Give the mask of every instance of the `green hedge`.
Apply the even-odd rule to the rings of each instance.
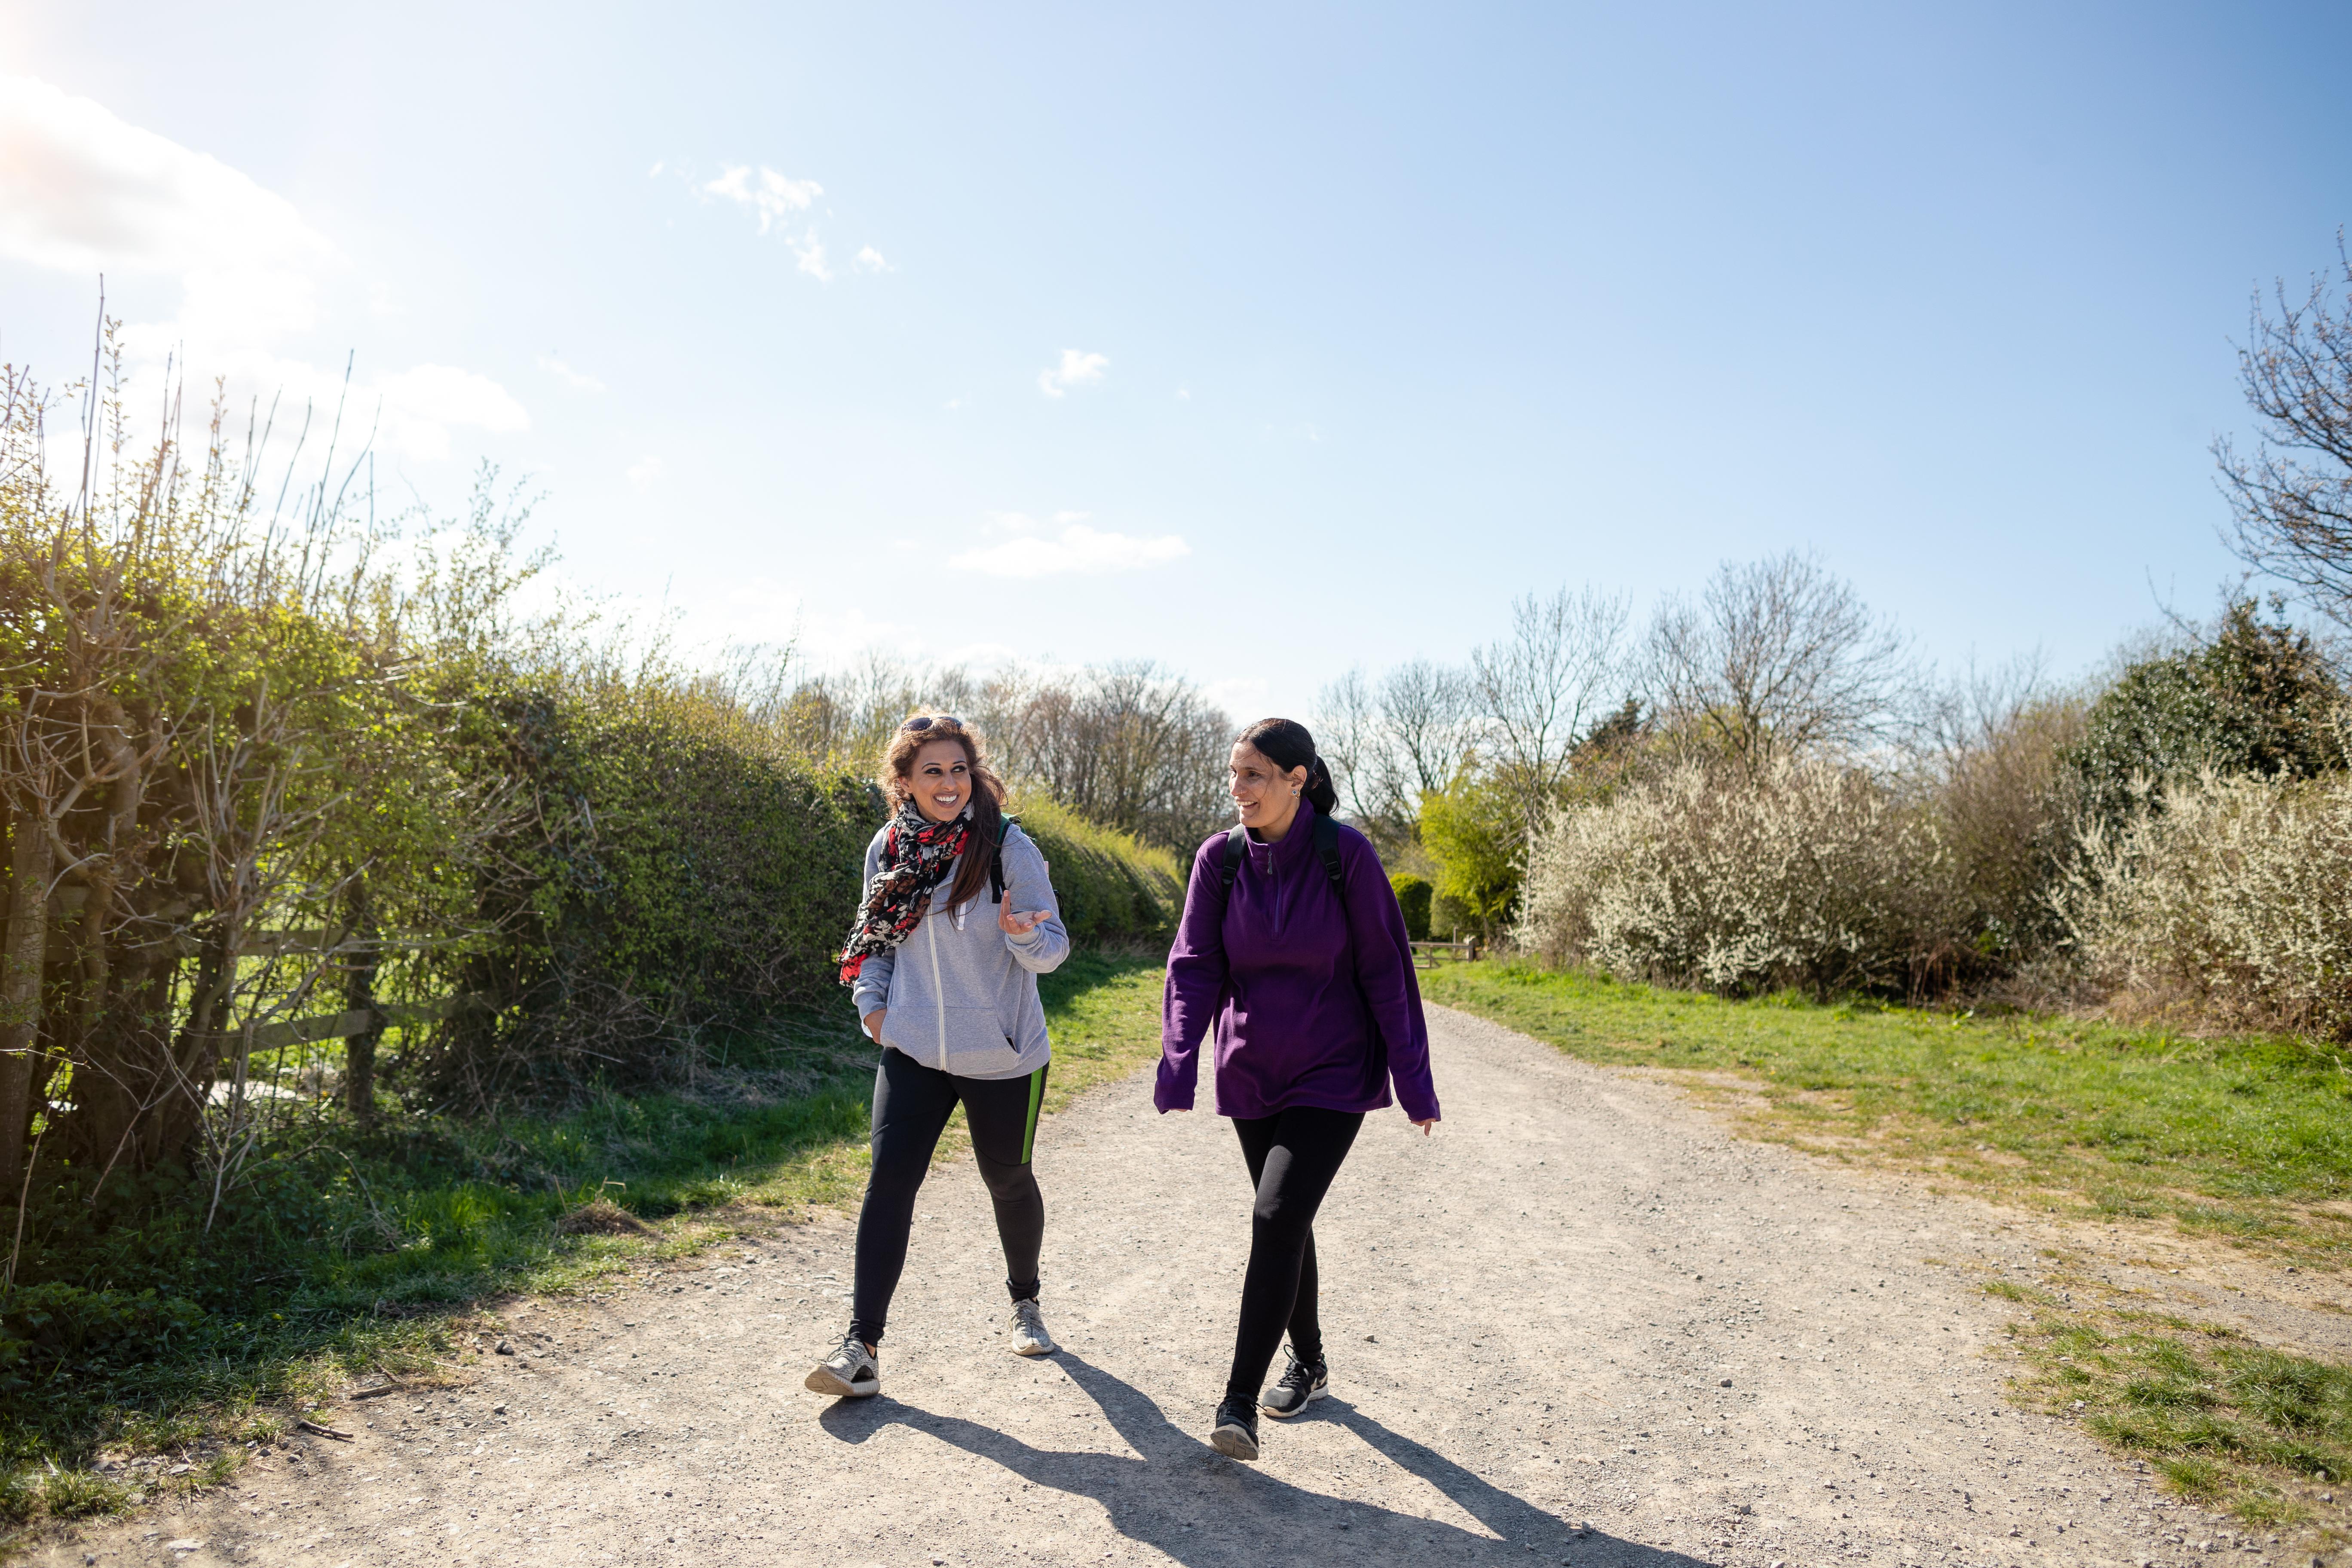
[[[1090,823],[1067,807],[1040,797],[1013,802],[1012,809],[1047,860],[1065,921],[1074,942],[1143,942],[1161,941],[1171,936],[1182,909],[1185,873],[1176,856],[1122,833]]]
[[[1390,882],[1398,900],[1410,941],[1430,941],[1431,916],[1433,889],[1428,879],[1413,874],[1401,872],[1391,876]]]
[[[499,999],[500,1010],[446,1031],[416,1064],[446,1101],[488,1100],[512,1090],[562,1089],[593,1079],[615,1084],[658,1079],[698,1029],[752,1026],[781,1011],[829,1001],[835,956],[858,898],[862,848],[880,814],[872,792],[860,780],[811,767],[732,707],[674,687],[551,684],[501,692],[484,701],[467,734],[467,771],[486,786],[515,789],[526,804],[480,871],[480,931],[461,964],[458,990]]]

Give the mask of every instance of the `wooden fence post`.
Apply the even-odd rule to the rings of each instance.
[[[11,810],[6,942],[0,949],[0,1202],[19,1191],[32,1109],[30,1100],[40,1019],[40,990],[46,959],[48,921],[47,889],[54,868],[51,840],[37,816]]]
[[[345,1097],[348,1111],[361,1125],[372,1125],[376,1118],[373,1096],[375,1053],[384,1027],[383,1015],[377,1005],[374,986],[382,956],[379,932],[367,882],[363,875],[354,878],[350,897],[352,930],[359,944],[346,971],[346,1006],[351,1012],[366,1014],[370,1022],[362,1031],[345,1037]]]

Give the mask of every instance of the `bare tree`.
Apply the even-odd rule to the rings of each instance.
[[[1330,763],[1353,817],[1383,850],[1415,840],[1422,797],[1448,786],[1470,743],[1477,706],[1466,671],[1422,659],[1397,666],[1374,680],[1358,668],[1326,687],[1318,698],[1314,725],[1319,752]]]
[[[1318,751],[1333,772],[1335,784],[1350,814],[1361,822],[1380,814],[1381,805],[1376,754],[1382,749],[1381,715],[1370,681],[1360,665],[1324,687],[1318,696],[1311,721]]]
[[[1893,733],[1916,682],[1907,638],[1870,611],[1849,584],[1827,572],[1816,557],[1792,551],[1753,563],[1722,564],[1695,604],[1677,597],[1662,605],[1651,629],[1649,652],[1652,694],[1667,732],[1752,766],[1773,752],[1858,747]]]
[[[771,711],[795,749],[812,760],[861,773],[873,770],[896,731],[909,714],[923,708],[941,708],[991,730],[987,691],[964,667],[914,664],[886,649],[869,648],[844,668],[804,675],[794,672],[792,649],[765,654],[771,665],[762,672],[755,649],[724,677],[732,685],[713,688],[751,702],[755,711]]]
[[[2239,353],[2241,387],[2262,428],[2253,457],[2242,458],[2226,435],[2212,447],[2233,515],[2232,547],[2249,563],[2296,586],[2323,612],[2352,626],[2352,260],[2339,229],[2337,251],[2347,295],[2332,309],[2324,280],[2315,277],[2302,306],[2290,305],[2281,284],[2276,290],[2279,316],[2273,321],[2257,297],[2251,312],[2250,341]]]
[[[1010,779],[1049,795],[1097,822],[1175,849],[1189,850],[1230,812],[1223,771],[1235,725],[1190,682],[1148,661],[1129,661],[1053,675],[1008,670],[983,692],[982,721]]]
[[[1576,743],[1584,731],[1622,696],[1629,605],[1625,596],[1588,586],[1572,593],[1564,586],[1547,599],[1528,594],[1514,603],[1510,636],[1474,652],[1469,680],[1496,762],[1510,769],[1519,783],[1528,833],[1531,837],[1566,778]]]
[[[1471,723],[1477,712],[1476,698],[1468,671],[1420,658],[1393,668],[1381,682],[1379,702],[1387,747],[1382,758],[1384,791],[1391,799],[1415,808],[1422,795],[1445,788],[1454,776],[1471,742]]]

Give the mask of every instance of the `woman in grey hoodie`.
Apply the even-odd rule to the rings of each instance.
[[[878,1350],[888,1306],[904,1266],[916,1197],[944,1126],[957,1103],[964,1105],[977,1163],[992,1198],[1013,1302],[1010,1348],[1025,1356],[1053,1352],[1037,1301],[1045,1209],[1030,1164],[1051,1050],[1034,976],[1055,970],[1070,950],[1045,861],[1034,842],[1002,814],[1003,784],[987,768],[980,737],[954,715],[925,713],[908,719],[893,738],[878,780],[894,811],[866,852],[866,895],[843,954],[841,972],[866,1032],[882,1048],[872,1108],[872,1166],[857,1233],[852,1322],[842,1342],[804,1381],[810,1390],[840,1397],[878,1393]]]

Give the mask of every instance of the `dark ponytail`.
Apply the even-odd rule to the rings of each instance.
[[[1307,771],[1302,796],[1322,816],[1336,816],[1339,802],[1328,767],[1318,754],[1311,733],[1302,725],[1289,719],[1271,718],[1257,721],[1242,734],[1240,742],[1255,749],[1285,772],[1302,766]]]

